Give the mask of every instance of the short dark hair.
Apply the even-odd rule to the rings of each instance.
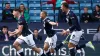
[[[100,5],[95,5],[99,8],[100,8]]]
[[[35,27],[34,31],[37,30],[38,31],[37,27],[36,29]]]
[[[8,31],[8,27],[6,26],[2,26],[1,30],[3,30],[3,28],[6,28]]]
[[[47,12],[46,11],[42,11],[46,16],[47,16]]]
[[[16,8],[12,11],[16,11],[20,12],[20,10]]]
[[[97,32],[99,32],[100,30],[99,31],[100,26],[100,24],[97,29]]]
[[[5,5],[7,4],[11,4],[9,3],[5,3]]]
[[[69,8],[69,7],[68,3],[65,2],[61,4],[63,5],[63,6],[67,8]]]

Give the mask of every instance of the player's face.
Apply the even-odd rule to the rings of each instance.
[[[61,4],[61,8],[64,13],[65,11],[65,7],[62,5]]]
[[[41,19],[44,19],[46,15],[42,12],[40,14]]]
[[[16,12],[18,11],[13,11],[14,18],[16,18],[18,13]]]

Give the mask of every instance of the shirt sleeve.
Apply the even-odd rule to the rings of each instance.
[[[45,22],[47,23],[48,22],[49,24],[50,20],[51,19],[46,19]]]

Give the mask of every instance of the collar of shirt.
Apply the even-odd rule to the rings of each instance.
[[[43,19],[44,22],[48,17],[45,17],[47,18]]]
[[[68,15],[70,11],[71,10],[67,10],[69,11],[65,14]]]
[[[17,18],[20,19],[21,15]]]

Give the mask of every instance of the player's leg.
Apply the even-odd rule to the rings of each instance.
[[[17,51],[17,52],[20,56],[24,56],[23,49],[21,48],[20,44],[22,44],[25,41],[21,39],[19,39],[19,37],[15,40],[15,42],[13,43],[13,45]],[[21,37],[21,36],[20,36]]]
[[[88,42],[88,43],[80,45],[77,45],[76,48],[77,50],[82,48],[89,47],[94,50],[95,50],[95,48],[91,41]]]
[[[77,44],[78,46],[79,39],[80,41],[81,35],[84,33],[81,31],[75,31],[73,32],[72,32],[68,45],[69,51],[70,49],[70,54],[71,56],[75,56],[75,52],[76,48],[75,48]]]
[[[45,54],[49,56],[51,55],[50,50],[50,49],[51,37],[47,37],[44,43],[44,54]]]
[[[43,49],[41,48],[37,48],[33,39],[33,35],[31,34],[27,36],[26,37],[25,42],[31,47],[33,51],[34,51],[40,55],[43,56],[45,56],[43,52]]]
[[[69,40],[68,40],[70,37],[70,35],[68,35],[65,40],[63,40],[60,44],[56,46],[55,51],[57,52],[63,45],[68,44]]]
[[[53,54],[55,51],[57,40],[57,35],[55,34],[52,38],[51,44],[50,47],[50,52]]]
[[[49,43],[45,42],[44,45],[44,54],[47,54],[45,55],[50,56],[51,55],[49,47]]]

